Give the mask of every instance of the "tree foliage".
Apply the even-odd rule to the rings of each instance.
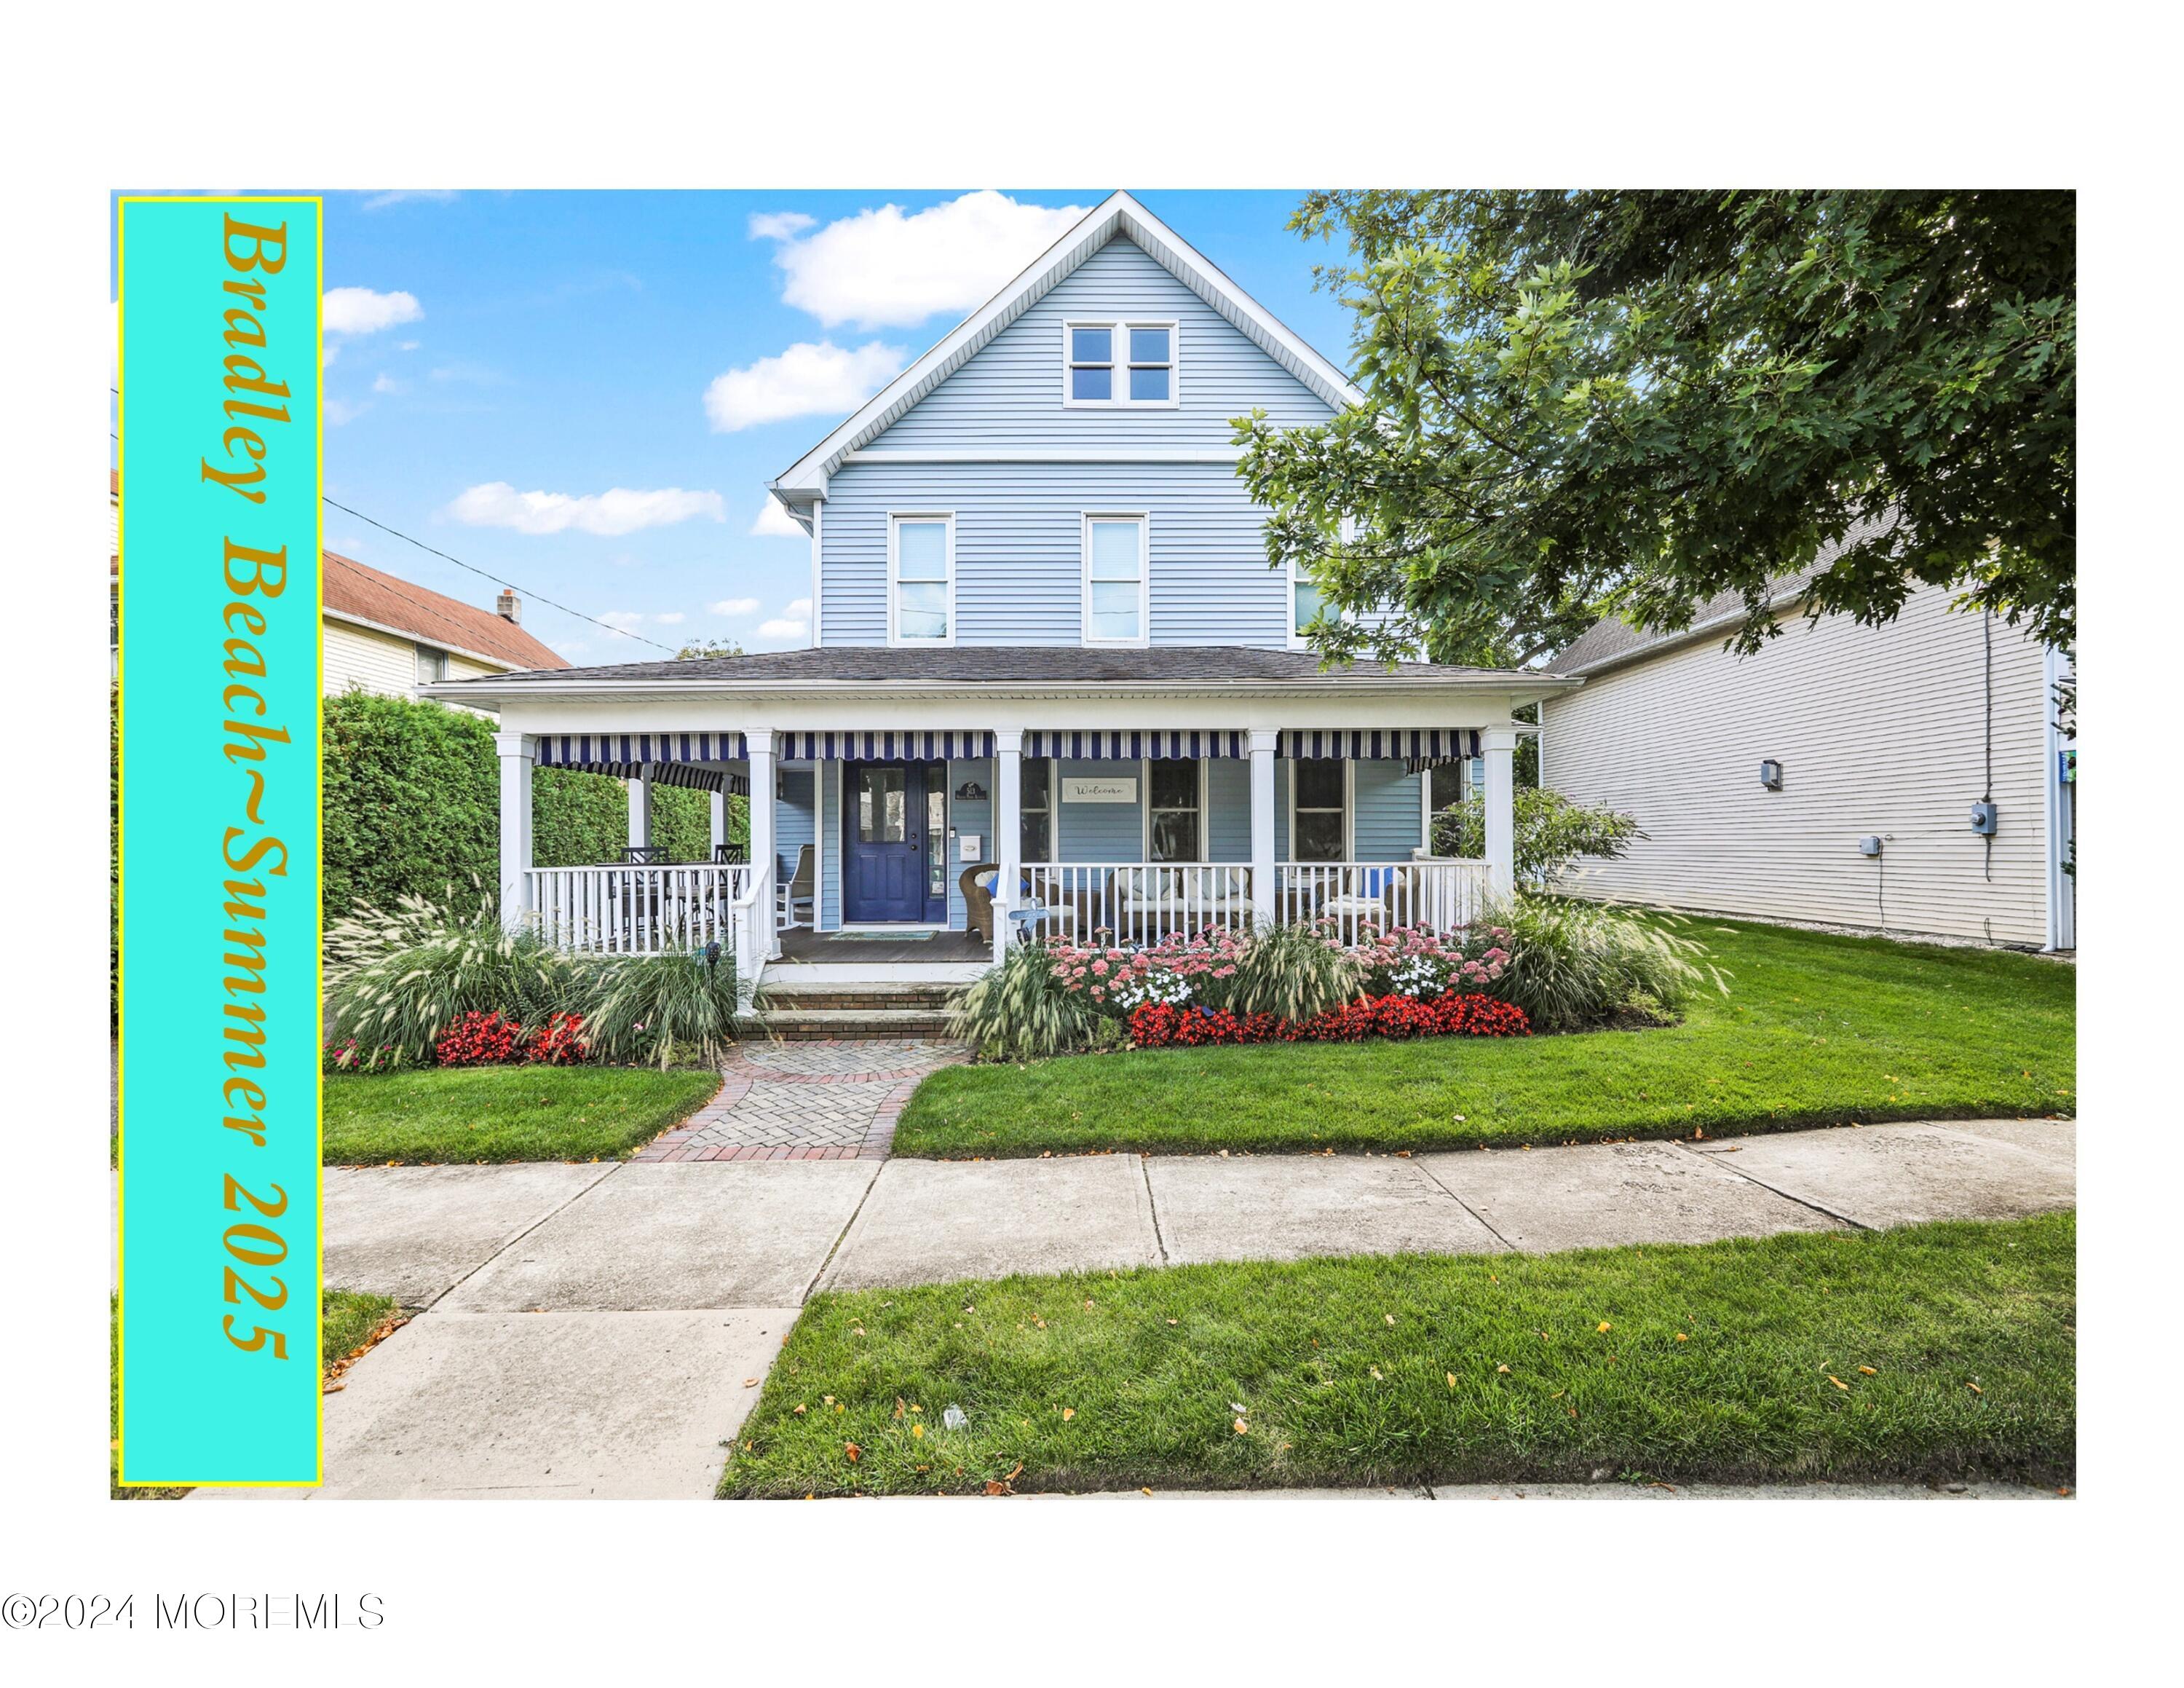
[[[1354,372],[1368,403],[1318,427],[1281,430],[1260,412],[1239,422],[1240,473],[1267,506],[1269,560],[1306,567],[1323,592],[1313,644],[1331,658],[1427,652],[1439,661],[1521,663],[1561,647],[1604,612],[1665,630],[1690,626],[1697,606],[1726,591],[1746,606],[1733,642],[1750,651],[1774,633],[1768,584],[1832,554],[1806,593],[1807,612],[1886,622],[1919,584],[1942,584],[2061,646],[2075,628],[2075,195],[2062,192],[1368,192],[1312,193],[1292,219],[1301,234],[1346,239],[1348,256],[1318,276],[1355,314]]]
[[[1513,791],[1513,869],[1519,885],[1529,890],[1553,891],[1580,858],[1614,861],[1626,855],[1631,843],[1646,837],[1631,813],[1580,804],[1552,791],[1519,787]],[[1435,854],[1478,858],[1485,856],[1485,806],[1483,794],[1474,791],[1463,801],[1434,814],[1431,834]]]

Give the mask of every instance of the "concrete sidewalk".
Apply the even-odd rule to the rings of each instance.
[[[385,1294],[422,1312],[351,1370],[326,1406],[327,1495],[705,1495],[801,1304],[816,1290],[1196,1262],[1389,1253],[1528,1251],[1880,1227],[1941,1219],[2017,1217],[2075,1205],[2075,1123],[2037,1121],[1868,1126],[1713,1141],[1382,1156],[1096,1156],[969,1162],[839,1160],[342,1169],[327,1174],[326,1283]]]

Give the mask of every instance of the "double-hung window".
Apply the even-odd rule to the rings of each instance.
[[[1084,519],[1084,640],[1086,644],[1145,645],[1148,638],[1149,601],[1147,590],[1147,519],[1143,516],[1087,514]]]
[[[953,643],[954,555],[952,515],[894,515],[890,526],[890,640],[896,645],[942,645]]]
[[[1201,847],[1202,835],[1201,763],[1191,760],[1157,759],[1148,763],[1148,822],[1150,860],[1156,863],[1193,863],[1203,860]]]
[[[1072,321],[1064,325],[1065,357],[1064,404],[1070,406],[1173,407],[1178,402],[1178,324],[1173,321],[1117,321],[1095,322]]]
[[[1293,560],[1290,564],[1290,641],[1293,648],[1302,648],[1308,643],[1306,628],[1319,614],[1323,602],[1320,589],[1310,574]]]
[[[1052,861],[1052,761],[1041,757],[1026,757],[1021,762],[1019,790],[1020,837],[1019,862],[1024,864],[1045,864]]]
[[[1291,859],[1297,862],[1340,862],[1346,858],[1346,763],[1337,759],[1300,759],[1290,762],[1292,791]]]
[[[435,684],[446,681],[448,677],[448,654],[446,650],[420,643],[415,646],[417,681],[421,684]]]

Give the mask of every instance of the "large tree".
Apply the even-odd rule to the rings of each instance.
[[[1291,223],[1303,235],[1345,241],[1348,256],[1318,276],[1356,315],[1353,370],[1368,402],[1320,427],[1280,430],[1259,414],[1239,422],[1240,472],[1270,510],[1269,560],[1307,567],[1323,593],[1313,643],[1329,657],[1396,657],[1421,646],[1440,661],[1522,663],[1561,646],[1603,612],[1665,629],[1688,626],[1698,605],[1730,591],[1747,607],[1736,645],[1754,650],[1774,630],[1767,584],[1835,550],[1807,594],[1808,612],[1886,622],[1919,584],[1942,584],[2061,646],[2075,631],[2075,198],[2069,192],[1370,192],[1312,193]]]

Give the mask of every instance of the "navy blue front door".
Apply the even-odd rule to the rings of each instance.
[[[844,772],[844,919],[850,923],[921,922],[928,919],[930,863],[936,852],[944,852],[944,836],[931,836],[945,827],[931,815],[944,791],[944,769],[916,763],[848,764]]]

